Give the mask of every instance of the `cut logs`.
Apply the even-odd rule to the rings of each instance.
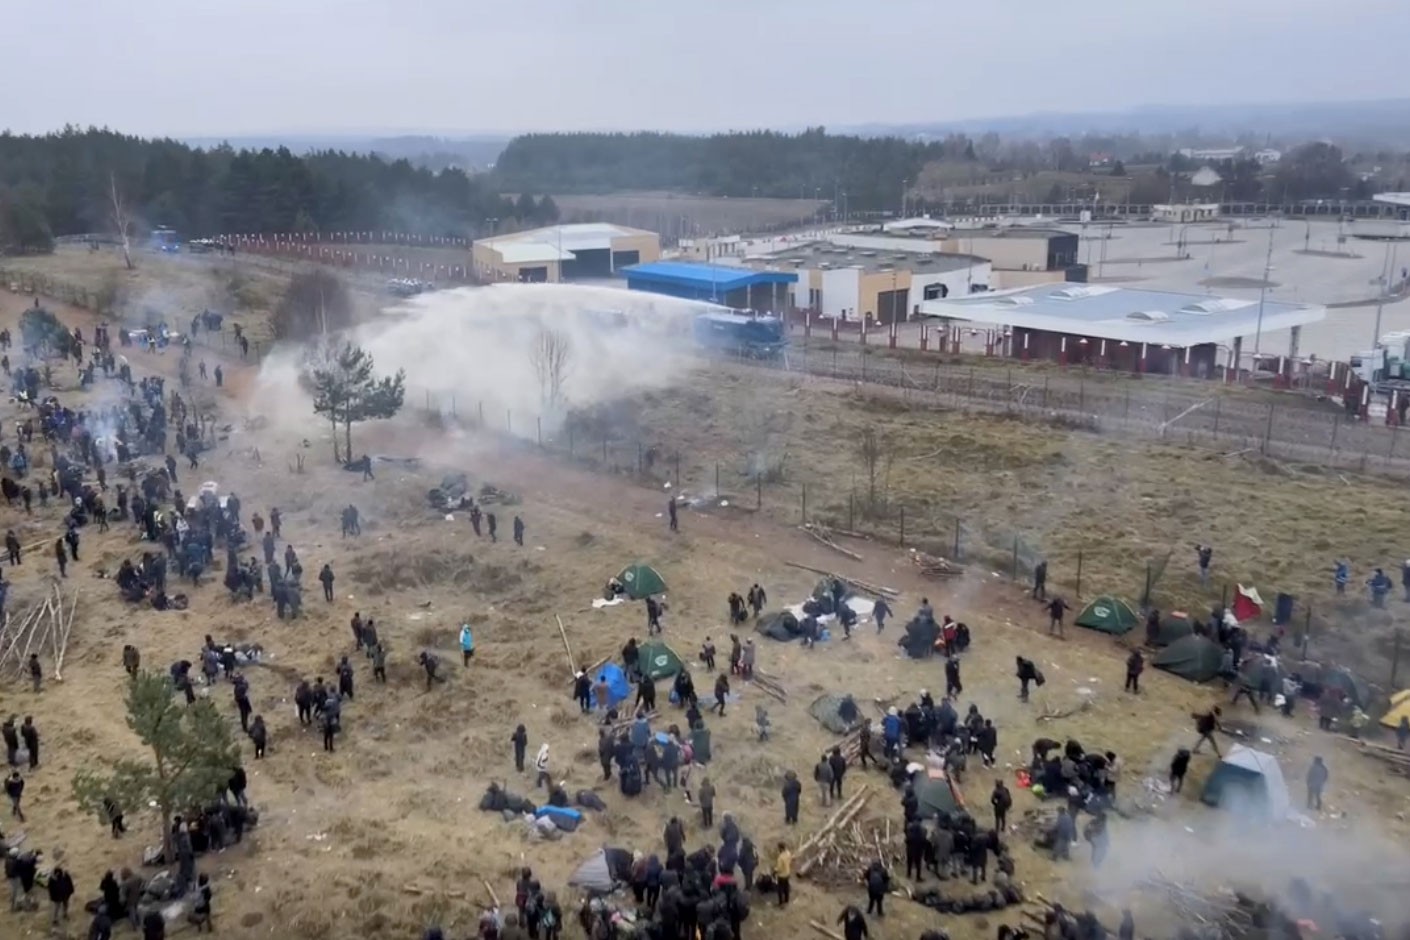
[[[931,555],[927,553],[912,549],[910,555],[912,564],[923,575],[934,578],[949,578],[964,575],[964,567],[940,556]]]
[[[795,855],[799,877],[811,876],[810,880],[837,886],[855,883],[866,863],[875,857],[882,844],[877,829],[865,834],[855,821],[872,795],[871,785],[865,785],[843,802],[825,824],[799,847]]]
[[[52,663],[54,679],[62,680],[62,667],[72,633],[78,598],[78,589],[66,596],[61,584],[55,581],[45,596],[22,613],[11,615],[0,627],[0,674],[24,675],[30,655],[34,654]]]
[[[838,544],[833,537],[832,531],[819,523],[806,523],[802,527],[815,541],[855,561],[862,561],[863,559],[861,555]]]
[[[756,669],[752,672],[751,682],[763,691],[781,703],[787,703],[788,693],[777,677]]]

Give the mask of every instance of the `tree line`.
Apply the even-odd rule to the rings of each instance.
[[[116,186],[141,228],[172,227],[183,237],[206,237],[225,233],[319,231],[389,231],[462,237],[490,230],[545,224],[558,218],[553,200],[524,193],[517,199],[504,198],[488,179],[451,167],[435,173],[404,160],[329,150],[298,156],[287,149],[237,150],[227,145],[204,150],[171,139],[146,139],[102,129],[68,127],[47,135],[0,134],[0,253],[49,251],[54,237],[112,231],[112,189]]]
[[[1181,182],[1202,165],[1170,150],[1140,149],[1141,138],[1082,137],[1003,141],[991,132],[974,139],[961,133],[928,140],[830,135],[821,127],[794,134],[766,131],[695,136],[659,133],[575,133],[522,135],[510,141],[494,169],[501,189],[570,193],[661,190],[727,197],[821,198],[848,212],[886,211],[901,207],[903,187],[913,193],[926,168],[966,165],[980,173],[1024,179],[1042,172],[1113,176],[1112,161],[1141,185],[1130,201],[1156,202],[1185,196]],[[1313,142],[1289,149],[1276,167],[1268,168],[1248,156],[1214,165],[1226,185],[1214,189],[1214,198],[1277,202],[1310,199],[1358,199],[1403,183],[1410,172],[1410,154],[1346,155],[1333,143]]]

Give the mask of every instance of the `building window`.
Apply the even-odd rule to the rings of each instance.
[[[941,283],[932,283],[924,286],[923,291],[923,300],[927,301],[932,300],[943,299],[948,296],[949,290],[945,284]]]

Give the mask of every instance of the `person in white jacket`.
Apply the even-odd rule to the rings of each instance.
[[[540,746],[535,759],[535,766],[537,773],[535,788],[544,787],[551,782],[549,770],[549,745],[545,742]]]

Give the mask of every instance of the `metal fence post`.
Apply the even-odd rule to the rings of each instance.
[[[574,456],[574,430],[572,425],[570,424],[567,429],[568,433],[568,452],[570,459]]]
[[[905,543],[905,515],[904,506],[899,507],[899,545],[904,547]]]
[[[1044,377],[1043,394],[1043,407],[1046,411],[1048,404],[1049,380],[1049,377],[1045,375]]]
[[[677,489],[679,489],[680,483],[680,456],[678,450],[674,456],[674,482]]]
[[[848,526],[849,530],[855,530],[855,492],[849,492],[848,503]]]
[[[756,475],[756,510],[761,510],[762,506],[762,475]]]
[[[1123,413],[1123,419],[1129,418],[1130,394],[1129,387],[1125,392],[1124,408]]]
[[[543,445],[542,428],[542,421],[541,417],[536,417],[536,435],[538,445],[541,449]]]
[[[1085,376],[1079,382],[1079,412],[1085,411]]]
[[[1261,452],[1262,454],[1266,455],[1271,435],[1275,411],[1275,405],[1270,404],[1267,422]]]
[[[644,450],[642,442],[638,441],[638,457],[637,472],[639,474],[644,472]]]
[[[960,561],[961,541],[961,521],[957,516],[955,525],[953,557],[956,562]]]
[[[451,410],[451,414],[453,418],[458,418],[456,400],[456,396],[453,391],[450,398]]]
[[[806,483],[803,483],[801,489],[801,513],[802,521],[805,525],[807,522],[807,487]]]
[[[720,477],[719,464],[717,460],[714,466],[715,494],[718,498],[720,494]]]
[[[1216,398],[1216,406],[1214,420],[1213,434],[1217,436],[1219,429],[1220,419],[1222,407],[1222,396]]]
[[[1309,606],[1306,613],[1302,646],[1302,657],[1304,662],[1308,660],[1308,655],[1311,627],[1312,608]]]
[[[1081,585],[1083,561],[1083,552],[1079,549],[1077,560],[1077,569],[1075,591],[1074,597],[1080,598],[1081,594]]]
[[[1012,579],[1018,581],[1018,563],[1019,541],[1017,536],[1015,536],[1013,542]]]
[[[604,429],[604,435],[602,441],[602,457],[604,466],[608,463],[608,441],[606,432]]]

